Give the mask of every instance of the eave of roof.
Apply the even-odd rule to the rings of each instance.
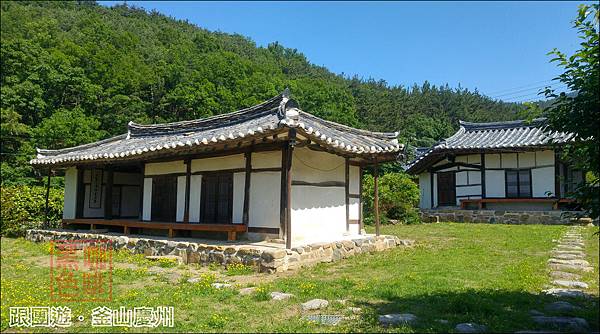
[[[142,161],[148,157],[160,154],[175,154],[192,151],[196,148],[214,147],[278,134],[295,127],[302,135],[333,153],[348,156],[365,157],[388,156],[395,153],[399,154],[405,147],[396,140],[398,133],[384,133],[361,130],[324,120],[300,110],[297,103],[289,97],[287,89],[281,94],[255,106],[234,112],[197,120],[149,125],[128,123],[128,133],[96,142],[58,150],[38,149],[36,158],[29,162],[34,165],[65,166],[83,163],[107,163],[125,160],[135,160]]]

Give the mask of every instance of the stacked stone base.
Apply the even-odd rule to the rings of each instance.
[[[180,257],[184,264],[197,263],[204,265],[211,263],[215,263],[226,266],[230,264],[239,263],[254,267],[261,272],[273,273],[296,269],[322,262],[334,262],[361,253],[370,253],[384,250],[400,246],[411,246],[414,242],[410,240],[402,240],[395,236],[384,235],[380,236],[363,236],[350,240],[322,243],[316,243],[295,247],[290,250],[271,246],[244,244],[210,244],[192,241],[182,241],[145,237],[133,237],[121,235],[91,233],[57,230],[41,230],[34,229],[26,231],[26,239],[35,242],[47,242],[53,240],[79,240],[102,239],[107,240],[115,250],[125,249],[137,254],[143,254],[147,256],[159,256],[174,255]]]
[[[571,224],[588,224],[593,222],[590,218],[573,218],[582,212],[564,211],[509,211],[487,210],[444,209],[439,209],[430,210],[422,209],[420,213],[422,222],[460,222],[471,223],[526,224],[562,225]]]

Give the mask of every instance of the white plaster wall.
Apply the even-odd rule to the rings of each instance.
[[[178,160],[180,161],[175,161],[155,163],[145,163],[145,175],[156,175],[176,173],[186,173],[186,166],[183,160]]]
[[[467,155],[467,162],[470,164],[480,164],[481,162],[481,155],[479,154],[470,154],[472,155]]]
[[[291,215],[292,235],[293,243],[298,244],[332,240],[337,239],[346,233],[345,196],[345,189],[342,187],[324,187],[302,186],[292,186],[292,211]]]
[[[63,219],[73,219],[76,217],[77,197],[77,186],[78,184],[77,179],[78,173],[77,168],[74,167],[66,168],[64,181],[65,183],[64,194],[64,198]]]
[[[465,171],[460,171],[462,172],[458,172],[455,174],[456,180],[456,185],[466,185],[468,184],[467,173],[469,172]]]
[[[501,164],[502,164],[501,168],[516,168],[518,167],[517,160],[517,153],[502,153],[501,156]]]
[[[457,205],[461,204],[460,203],[460,196],[481,196],[481,186],[479,185],[475,185],[477,186],[472,186],[456,187]]]
[[[259,173],[253,173],[251,177],[250,195],[249,226],[255,227],[280,228],[280,202],[281,172],[261,172]]]
[[[243,224],[243,205],[244,199],[245,177],[245,171],[240,173],[234,173],[233,178],[233,205],[232,222],[235,224]],[[253,209],[249,207],[249,212]],[[252,179],[250,183],[251,185],[253,180]],[[251,175],[251,179],[252,177],[255,175]]]
[[[532,189],[533,197],[546,197],[555,195],[555,172],[554,167],[545,167],[541,168],[536,168],[531,170],[532,178]]]
[[[524,152],[522,153],[518,153],[518,162],[519,168],[528,168],[535,167],[536,165],[536,153],[534,152]]]
[[[481,184],[481,172],[479,171],[468,171],[468,184]]]
[[[424,209],[428,209],[432,207],[431,204],[431,196],[430,173],[425,172],[420,174],[419,173],[419,178],[420,200],[420,208]]]
[[[360,205],[359,200],[358,198],[349,198],[349,219],[352,220],[358,220],[359,218]]]
[[[438,206],[437,181],[437,176],[438,175],[434,174],[433,181],[433,207],[437,207]]]
[[[143,206],[143,210],[142,219],[145,220],[150,221],[151,219],[151,215],[152,193],[152,178],[144,178],[144,183]]]
[[[360,190],[360,184],[361,180],[360,173],[360,167],[351,165],[350,167],[349,165],[349,193],[352,194],[359,194]]]
[[[500,154],[486,154],[485,157],[485,167],[488,168],[501,168],[501,164],[500,159],[501,159]]]
[[[504,170],[486,170],[486,197],[496,198],[501,197],[505,197],[505,174]]]
[[[177,196],[176,211],[176,222],[183,222],[184,218],[185,206],[185,202],[186,180],[186,176],[178,176],[177,179],[177,191],[176,198]]]
[[[256,169],[261,168],[277,168],[281,167],[282,161],[282,151],[269,151],[267,152],[253,152],[251,160],[252,164],[252,168]]]
[[[102,193],[101,195],[102,199],[100,203],[101,204],[99,208],[89,208],[90,192],[90,184],[85,185],[85,194],[83,208],[83,216],[86,218],[100,218],[104,217],[104,204],[105,200],[106,190],[104,186],[102,186]]]
[[[191,169],[192,173],[194,172],[207,171],[215,171],[229,169],[245,168],[245,158],[243,154],[234,155],[218,157],[202,159],[198,159],[192,160],[191,165],[192,163]]]
[[[191,175],[190,184],[190,195],[189,218],[190,222],[196,222],[196,223],[200,221],[200,207],[201,195],[202,175]]]
[[[121,207],[121,216],[126,217],[138,217],[139,215],[140,192],[140,188],[137,186],[122,186]]]
[[[307,148],[299,148],[301,149],[294,150],[292,162],[292,176],[294,181],[317,182],[335,181],[340,182],[345,182],[345,158],[329,153],[311,150]]]
[[[554,150],[545,150],[544,151],[540,151],[536,152],[536,162],[537,166],[554,166],[555,160]]]

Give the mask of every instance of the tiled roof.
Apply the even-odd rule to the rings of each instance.
[[[38,149],[36,158],[30,161],[35,165],[73,165],[86,162],[109,162],[123,160],[143,160],[149,157],[164,153],[173,154],[192,151],[199,148],[239,143],[240,141],[270,137],[291,128],[296,128],[298,133],[334,153],[352,157],[363,157],[397,153],[402,151],[404,146],[397,141],[398,133],[384,133],[361,130],[324,120],[300,110],[295,100],[289,98],[288,90],[256,106],[234,112],[197,120],[151,125],[143,125],[129,122],[128,133],[100,141],[75,147],[57,150]]]
[[[547,129],[545,118],[538,118],[529,122],[521,120],[504,122],[474,123],[460,121],[460,129],[452,136],[435,144],[425,152],[421,152],[407,167],[407,173],[417,173],[428,167],[430,163],[435,163],[435,158],[447,153],[472,153],[490,151],[505,151],[513,149],[524,148],[547,147],[556,144],[561,144],[574,139],[574,134],[551,131]]]

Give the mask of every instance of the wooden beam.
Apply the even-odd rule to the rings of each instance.
[[[111,167],[107,167],[106,169],[107,173],[107,181],[105,186],[106,194],[105,192],[104,209],[104,218],[109,220],[113,218],[112,205],[112,195],[113,189],[114,173]]]
[[[185,185],[184,212],[183,222],[185,223],[189,223],[190,200],[191,176],[191,162],[190,158],[185,160],[186,168],[186,181]]]
[[[374,214],[376,231],[376,235],[379,236],[380,234],[380,228],[379,207],[379,196],[378,181],[379,177],[378,164],[376,161],[374,168]]]
[[[286,177],[287,181],[286,190],[287,195],[286,204],[286,248],[291,249],[292,234],[291,233],[291,222],[292,200],[292,175],[291,170],[292,164],[293,150],[296,143],[296,128],[290,128],[288,134],[288,146],[286,164]]]
[[[349,166],[350,168],[349,160],[347,157],[345,160],[345,201],[346,221],[346,231],[348,232],[350,228],[350,220],[349,209],[350,205],[349,200]]]
[[[118,219],[108,220],[93,218],[87,219],[63,219],[62,221],[64,225],[75,224],[90,224],[99,225],[131,227],[153,229],[159,229],[166,230],[170,229],[177,230],[203,231],[216,232],[225,232],[230,231],[243,232],[247,231],[247,226],[240,224],[205,224],[199,223],[189,224],[165,222],[150,222],[140,221],[133,219]]]
[[[50,188],[51,176],[52,170],[49,168],[48,170],[47,181],[45,199],[45,218],[44,222],[46,227],[49,227],[49,198]]]
[[[250,191],[251,179],[252,169],[252,165],[251,161],[252,155],[251,150],[245,153],[245,176],[244,193],[243,210],[243,214],[242,221],[243,219],[243,224],[248,225],[249,221],[249,207]]]

